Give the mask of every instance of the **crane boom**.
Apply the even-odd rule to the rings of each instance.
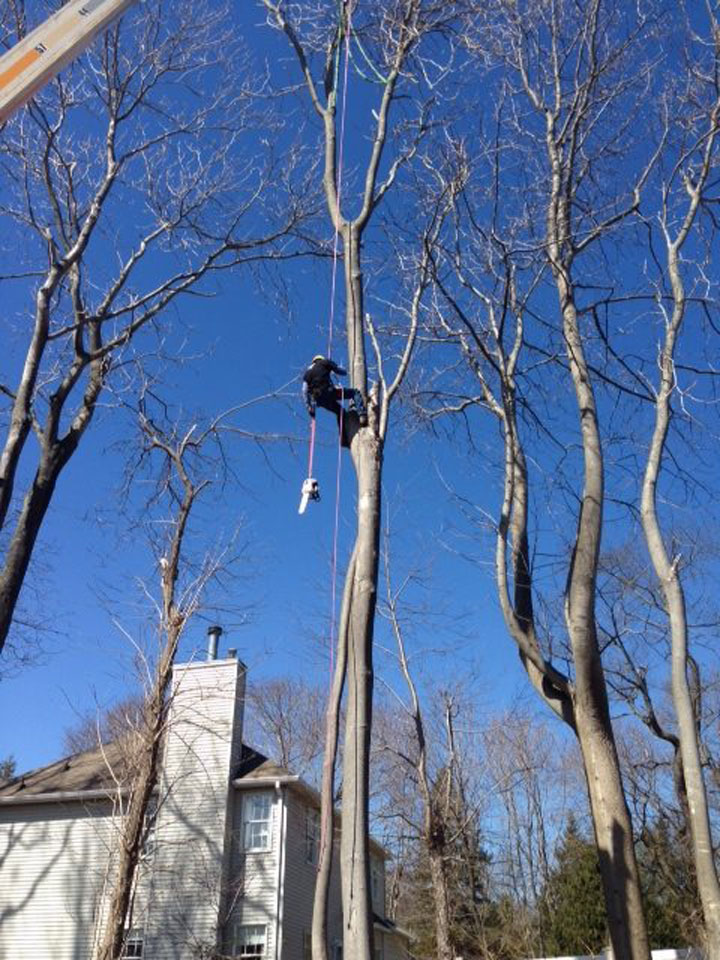
[[[95,37],[137,0],[71,0],[21,40],[0,58],[0,123],[6,121],[13,113],[67,64],[81,53]]]

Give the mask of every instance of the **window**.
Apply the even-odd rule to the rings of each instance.
[[[381,903],[383,892],[383,882],[384,864],[374,859],[371,862],[371,894],[373,902],[377,906]]]
[[[312,941],[311,932],[306,929],[303,933],[303,960],[312,960]]]
[[[156,800],[151,798],[145,815],[141,845],[140,860],[144,862],[148,862],[152,860],[156,849],[156,825],[158,809]]]
[[[270,834],[271,796],[267,793],[253,793],[245,796],[243,807],[243,846],[246,851],[266,851],[270,849]]]
[[[266,926],[262,925],[239,925],[235,927],[233,943],[233,954],[237,957],[266,957]]]
[[[125,960],[140,960],[143,956],[143,939],[142,935],[134,931],[130,931],[126,937],[121,956]]]
[[[314,865],[318,864],[321,831],[320,828],[320,817],[318,811],[313,808],[306,808],[305,852],[306,861]]]

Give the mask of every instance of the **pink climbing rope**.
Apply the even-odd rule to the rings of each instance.
[[[347,5],[347,28],[345,34],[345,45],[341,110],[340,135],[336,191],[337,203],[336,207],[330,313],[327,356],[331,356],[334,327],[334,316],[336,293],[339,238],[339,225],[341,213],[342,182],[349,68],[351,31],[352,27],[352,0]],[[342,402],[339,422],[334,529],[331,565],[331,610],[329,643],[330,651],[330,687],[334,669],[334,654],[336,623],[338,544],[340,495],[341,486],[342,440],[344,428]]]
[[[316,423],[315,417],[310,417],[310,439],[309,446],[308,469],[307,477],[311,478],[313,474],[313,465],[315,441]]]
[[[336,192],[335,231],[333,246],[333,259],[327,357],[332,355],[339,241],[339,225],[341,212],[342,180],[349,66],[352,6],[353,0],[345,0],[347,7],[347,28],[345,34],[345,57],[343,75],[343,91],[341,105],[340,139],[338,157]],[[342,401],[340,407],[336,477],[334,530],[331,566],[331,608],[329,644],[330,650],[329,690],[332,690],[336,620],[338,542],[342,453],[342,440],[344,427]],[[332,837],[332,803],[328,810],[324,810],[321,826],[321,849],[324,851],[328,842],[328,836]]]
[[[334,329],[334,315],[336,294],[339,241],[339,224],[341,213],[343,163],[344,155],[344,145],[350,51],[351,21],[352,13],[352,2],[348,6],[347,29],[345,39],[345,49],[343,75],[343,89],[341,105],[341,119],[338,158],[338,167],[336,189],[336,200],[335,227],[333,249],[333,262],[331,288],[330,317],[329,322],[327,356],[332,356],[332,345]]]

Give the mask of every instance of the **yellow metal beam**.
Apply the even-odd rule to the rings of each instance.
[[[36,28],[0,58],[0,122],[7,120],[11,114],[87,47],[96,35],[138,0],[70,0],[41,25]]]

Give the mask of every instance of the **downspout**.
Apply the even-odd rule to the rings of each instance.
[[[275,945],[275,960],[280,960],[282,953],[284,895],[285,869],[285,850],[287,826],[287,811],[284,799],[284,793],[280,781],[275,780],[275,789],[279,806],[279,832],[277,858],[276,893]]]

